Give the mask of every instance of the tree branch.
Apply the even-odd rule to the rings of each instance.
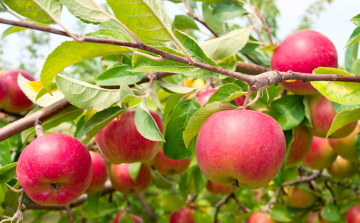
[[[159,217],[153,212],[148,204],[144,198],[141,194],[137,194],[136,196],[138,200],[139,200],[142,205],[144,209],[144,211],[152,220],[157,221],[158,221]]]
[[[235,199],[235,201],[239,204],[239,208],[240,206],[239,202],[240,203],[236,197],[234,193],[231,193],[229,194],[223,199],[218,202],[217,202],[215,206],[216,210],[214,218],[214,223],[218,223],[219,222],[218,219],[218,214],[222,205],[226,204],[231,198]],[[245,208],[242,210],[245,212],[249,211]]]
[[[188,15],[189,16],[200,23],[210,31],[215,37],[219,37],[219,35],[209,27],[206,23],[195,16],[190,14],[189,12]]]

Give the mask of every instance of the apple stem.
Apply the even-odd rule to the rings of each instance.
[[[74,223],[74,216],[70,206],[71,205],[67,205],[65,206],[68,217],[70,223]]]
[[[44,132],[44,130],[41,122],[37,120],[35,124],[35,130],[38,138],[39,137],[45,135]]]

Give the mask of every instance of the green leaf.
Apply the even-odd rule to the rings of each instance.
[[[78,108],[74,106],[72,106],[59,113],[42,123],[44,130],[48,130],[57,126],[61,124],[61,123],[73,121],[83,113],[83,109]],[[28,129],[27,129],[22,132],[21,133],[21,138],[22,142],[25,142],[28,138],[29,136],[36,135],[35,129],[36,128],[32,127]],[[37,108],[39,109],[33,110],[27,114],[27,116],[38,110],[41,108]]]
[[[3,184],[8,182],[14,178],[16,174],[16,169],[17,163],[12,163],[7,165],[6,165],[0,168],[0,184]]]
[[[10,139],[5,139],[7,140],[0,141],[0,149],[1,147],[0,154],[0,165],[3,166],[7,165],[7,164],[11,163],[11,144]]]
[[[351,21],[354,25],[359,26],[360,26],[360,14],[357,15],[350,20],[350,23]]]
[[[276,208],[271,209],[270,214],[273,220],[274,219],[275,221],[284,222],[289,222],[291,221],[291,217],[287,211],[279,207],[274,207]]]
[[[176,211],[182,208],[185,203],[182,199],[174,195],[170,194],[162,194],[160,198],[160,207],[164,210],[170,212]]]
[[[347,48],[345,56],[345,67],[347,71],[351,72],[353,64],[357,59],[359,46],[359,43],[355,43]]]
[[[193,19],[185,15],[176,15],[173,23],[174,27],[179,30],[184,31],[195,30],[199,30],[199,29],[197,25]]]
[[[141,101],[136,110],[134,120],[135,118],[135,124],[139,133],[145,138],[154,141],[165,141],[165,140],[158,127],[150,113],[148,109],[148,98],[144,97]]]
[[[241,6],[236,2],[231,2],[225,1],[216,4],[213,12],[213,17],[217,20],[221,22],[225,22],[225,21],[233,19],[237,17],[240,17],[247,14],[247,11]]]
[[[330,100],[336,102],[340,104],[349,105],[360,104],[360,83],[346,82],[319,81],[312,81],[311,84],[323,95]],[[337,69],[333,68],[318,68],[313,71],[313,73],[318,74],[333,74],[346,75],[355,76],[342,70]]]
[[[167,189],[171,187],[173,185],[174,181],[170,181],[170,180],[162,176],[158,171],[151,169],[151,180],[152,182],[157,188],[162,189]]]
[[[276,100],[271,104],[270,109],[269,115],[273,117],[280,125],[283,130],[289,130],[297,126],[297,125],[301,123],[305,116],[305,109],[303,103],[303,98],[302,96],[294,95],[290,95],[288,96],[284,96],[277,100]]]
[[[86,34],[86,36],[94,37],[99,38],[116,40],[128,42],[134,42],[134,41],[127,32],[123,29],[113,29],[109,28],[107,29],[102,29]],[[129,50],[134,51],[134,49],[130,48],[126,48]]]
[[[5,30],[2,35],[1,39],[3,39],[7,36],[13,33],[21,32],[22,31],[26,30],[26,28],[15,26],[11,26]]]
[[[192,168],[194,168],[193,173],[194,181],[194,185],[197,193],[200,193],[202,189],[206,186],[207,180],[203,173],[201,171],[198,165],[197,165]]]
[[[130,71],[128,71],[132,69],[132,67],[128,65],[123,64],[125,65],[120,66],[116,66],[106,70],[93,80],[99,85],[102,86],[110,86],[127,85],[134,84],[140,81],[145,75],[144,73],[136,73],[136,74]]]
[[[336,113],[337,113],[347,110],[352,110],[358,108],[360,108],[360,105],[344,105],[331,101],[332,106],[334,109]]]
[[[214,102],[222,102],[227,103],[233,101],[233,100],[246,94],[246,92],[243,92],[241,88],[238,85],[229,83],[231,84],[222,85],[217,91],[215,91],[213,95],[211,95],[207,103],[208,104],[210,104]]]
[[[251,53],[252,52],[261,45],[255,43],[251,43],[247,42],[245,46],[240,50],[240,53],[247,54]],[[249,39],[251,41],[259,41],[253,37],[250,34]]]
[[[56,80],[59,90],[63,93],[70,103],[80,108],[83,108],[87,110],[102,110],[107,108],[119,100],[119,90],[114,90],[101,88],[81,81],[58,74]]]
[[[4,202],[5,198],[5,195],[8,190],[9,190],[7,186],[4,184],[0,184],[0,202]]]
[[[70,13],[79,18],[91,22],[96,23],[105,22],[109,20],[110,18],[101,11],[92,0],[64,0],[60,0],[61,3],[66,6]]]
[[[193,177],[193,168],[189,168],[181,175],[178,183],[178,187],[180,192],[183,197],[185,197],[189,194],[191,187],[191,185]]]
[[[135,183],[136,181],[136,180],[140,171],[142,163],[140,162],[136,162],[134,163],[130,163],[129,166],[129,173],[131,178]]]
[[[76,136],[76,138],[83,142],[85,145],[100,131],[109,123],[115,118],[119,116],[121,113],[125,111],[126,110],[118,107],[112,107],[105,110],[98,112],[89,119],[82,127],[79,131]]]
[[[132,31],[133,31],[136,36],[145,43],[162,42],[170,41],[171,37],[168,31],[171,30],[171,20],[164,8],[161,0],[140,0],[142,1],[128,0],[124,2],[116,0],[107,0],[108,5],[110,6],[114,13],[117,18]]]
[[[327,136],[328,137],[339,129],[347,124],[360,120],[360,108],[356,108],[358,109],[349,110],[345,110],[338,113],[336,115],[332,123],[330,130],[328,131]]]
[[[308,97],[305,96],[303,99],[303,102],[305,114],[304,125],[311,128],[313,127],[312,125],[310,108],[308,100]]]
[[[54,77],[61,71],[65,68],[71,65],[81,61],[96,57],[105,55],[118,54],[129,52],[133,51],[125,47],[118,46],[105,44],[94,43],[90,43],[86,42],[80,43],[73,41],[66,41],[56,48],[47,58],[41,72],[40,77],[44,87],[49,93],[50,89],[50,84]]]
[[[321,216],[326,220],[328,220],[332,222],[339,222],[341,217],[338,209],[331,201],[325,208],[321,210]]]
[[[96,214],[98,214],[99,200],[101,196],[101,191],[98,191],[98,192],[90,194],[89,195],[88,193],[87,200],[89,204],[89,205]]]
[[[195,222],[196,223],[212,222],[214,221],[212,216],[205,212],[200,210],[195,210],[194,213],[193,217]]]
[[[159,81],[160,86],[165,89],[173,93],[186,94],[194,91],[198,88],[190,87],[185,87],[177,84],[173,84],[162,79],[162,80]]]
[[[218,38],[208,40],[202,43],[200,43],[200,45],[206,54],[211,58],[215,60],[222,59],[232,55],[236,53],[243,48],[246,44],[249,38],[250,34],[252,30],[251,28],[243,28],[245,29],[240,29],[232,31]]]
[[[152,83],[151,89],[149,94],[149,98],[153,104],[154,104],[157,109],[163,113],[164,113],[164,109],[163,106],[160,101],[159,97],[157,93],[157,86],[155,82],[153,85]]]
[[[32,20],[45,24],[49,24],[54,23],[53,19],[43,10],[42,10],[40,6],[36,4],[33,0],[3,0],[3,1],[10,9],[23,16],[31,20]],[[59,0],[36,0],[51,12],[56,18],[60,18],[62,7]]]
[[[353,63],[352,67],[351,68],[351,73],[355,75],[360,75],[360,58],[359,60],[355,60]]]
[[[209,9],[210,4],[203,2],[202,4],[202,8],[204,21],[215,33],[219,34],[219,35],[224,33],[223,27],[222,23],[214,18],[213,13],[214,10],[210,7]]]
[[[227,70],[234,71],[236,70],[236,56],[234,55],[232,55],[223,59],[219,62],[217,64],[219,67]],[[227,76],[222,76],[225,77],[227,78]]]
[[[129,213],[126,213],[122,216],[121,217],[119,223],[135,223],[133,219],[131,217]]]
[[[165,136],[166,141],[163,145],[164,153],[168,158],[177,159],[184,159],[190,157],[194,152],[195,148],[187,149],[184,142],[183,137],[183,133],[191,117],[195,112],[199,110],[201,106],[195,97],[190,100],[183,101],[177,104],[169,121],[166,127]]]
[[[356,30],[354,30],[346,44],[345,48],[360,41],[360,26],[356,28],[354,29]]]
[[[118,105],[121,107],[125,107],[123,106],[125,105],[133,99],[135,95],[131,89],[126,85],[121,85],[120,88],[120,93]]]
[[[0,2],[0,13],[3,12],[7,12],[7,10],[3,4],[4,3]]]
[[[357,134],[355,138],[356,151],[357,153],[358,159],[360,162],[360,134]]]
[[[36,101],[42,97],[43,96],[47,94],[48,93],[45,88],[41,88],[38,92],[36,96],[35,101]],[[57,84],[54,82],[51,82],[50,87],[50,89],[51,91],[59,89],[57,87]]]

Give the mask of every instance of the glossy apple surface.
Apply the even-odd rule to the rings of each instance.
[[[217,184],[209,180],[208,179],[206,186],[206,188],[210,193],[215,194],[228,194],[234,191],[235,190],[231,187],[233,186],[228,186]]]
[[[155,157],[153,161],[153,165],[158,172],[164,175],[182,174],[189,166],[191,161],[191,157],[186,159],[177,160],[166,157],[163,151],[163,150],[160,149],[158,153]]]
[[[291,144],[289,149],[290,149],[286,165],[289,166],[296,164],[303,160],[310,150],[312,143],[313,137],[311,133],[309,131],[304,125],[301,124],[294,128],[294,138],[292,143]]]
[[[337,155],[331,147],[329,143],[328,139],[314,136],[311,148],[309,152],[303,161],[306,166],[312,169],[316,169],[320,170],[326,168],[332,164],[336,159]]]
[[[352,207],[347,211],[346,218],[346,222],[349,223],[360,223],[360,205],[356,205]]]
[[[248,220],[247,223],[276,223],[271,217],[269,214],[265,213],[256,212],[252,214]]]
[[[285,202],[290,206],[294,208],[298,208],[300,209],[309,207],[315,202],[317,198],[312,191],[307,191],[311,189],[306,189],[296,186],[291,186],[293,187],[288,187],[284,188],[286,194],[284,197]]]
[[[352,177],[358,173],[360,164],[358,163],[353,163],[345,159],[340,156],[338,156],[336,160],[327,168],[327,170],[333,177],[342,178],[348,178]]]
[[[184,208],[172,213],[171,212],[170,219],[169,223],[195,223],[195,221],[193,217],[194,211],[188,208]]]
[[[103,157],[98,153],[91,151],[90,152],[93,168],[92,179],[89,187],[87,191],[91,194],[91,193],[95,193],[101,190],[107,179],[108,175],[108,168],[106,163]]]
[[[2,108],[4,103],[5,103],[7,96],[7,88],[4,82],[1,78],[1,73],[0,75],[0,109]]]

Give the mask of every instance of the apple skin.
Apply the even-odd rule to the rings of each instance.
[[[287,205],[292,207],[301,209],[309,207],[315,202],[317,198],[313,193],[306,190],[298,187],[297,186],[294,186],[290,187],[285,187],[284,189],[286,193],[285,197],[284,195],[284,200],[287,204]]]
[[[312,169],[316,169],[320,170],[326,168],[332,164],[336,159],[337,155],[331,147],[329,143],[328,139],[314,136],[311,148],[309,152],[306,156],[303,161],[306,166]]]
[[[256,212],[252,214],[248,220],[247,223],[276,223],[271,217],[269,214],[265,213]]]
[[[91,151],[90,150],[90,154],[91,156],[93,169],[92,178],[90,185],[87,191],[90,194],[95,193],[101,190],[107,179],[108,175],[108,168],[106,163],[103,157],[98,153]]]
[[[203,91],[196,95],[196,97],[198,100],[201,106],[204,106],[207,102],[211,96],[212,95],[218,90],[216,89],[213,89],[209,90]],[[234,100],[239,106],[243,106],[245,99],[244,95],[235,99]]]
[[[284,161],[286,148],[285,138],[280,126],[272,117],[262,113],[250,110],[229,110],[216,113],[210,116],[204,123],[199,132],[196,145],[196,155],[199,167],[206,177],[213,182],[222,185],[232,186],[237,179],[238,186],[244,186],[250,189],[257,189],[266,185],[272,180],[281,168]]]
[[[312,128],[308,128],[313,135],[320,137],[326,137],[327,134],[331,127],[331,125],[336,115],[336,113],[332,105],[331,101],[327,99],[327,98],[320,94],[308,95],[309,108],[310,106],[311,121],[313,126]],[[348,136],[355,128],[357,126],[357,122],[352,122],[339,129],[328,137],[333,138],[340,138]]]
[[[285,72],[291,70],[294,72],[311,73],[318,67],[327,67],[338,68],[338,58],[336,49],[334,45],[327,37],[320,33],[312,30],[302,30],[293,33],[284,39],[279,45],[272,56],[271,63],[271,69]],[[310,82],[295,81],[293,82],[282,82],[279,84],[287,90],[300,95],[306,95],[313,94],[318,92],[311,84]]]
[[[306,219],[306,223],[331,223],[331,222],[326,220],[321,217],[320,211],[315,211],[317,212],[311,212],[308,216],[307,221]]]
[[[290,149],[288,157],[286,164],[286,166],[290,166],[298,163],[303,160],[310,150],[312,143],[313,137],[311,133],[309,131],[304,125],[301,124],[294,128],[294,139],[289,149]]]
[[[342,178],[349,178],[357,174],[360,165],[357,163],[353,163],[345,159],[340,156],[338,156],[336,160],[327,168],[327,170],[333,177]]]
[[[124,164],[114,165],[113,163],[110,167],[110,179],[115,190],[127,195],[132,194],[137,194],[143,191],[150,185],[151,179],[151,174],[149,165],[145,163],[142,163],[136,182],[132,179],[129,173],[129,164],[127,163],[122,163]]]
[[[131,214],[129,214],[132,219],[134,222],[135,223],[144,223],[142,219],[143,218],[138,217],[138,216]],[[126,212],[121,212],[118,214],[117,215],[113,221],[113,223],[120,223],[120,219],[125,213]]]
[[[90,154],[86,146],[74,137],[60,133],[45,135],[39,137],[34,140],[24,149],[19,158],[16,170],[17,176],[20,184],[30,198],[35,202],[41,205],[48,206],[64,206],[69,204],[76,199],[86,191],[90,184],[92,175],[92,162]]]
[[[356,205],[352,207],[347,211],[346,218],[346,222],[349,223],[360,223],[360,204],[358,205]]]
[[[186,159],[177,160],[173,159],[171,159],[165,156],[163,150],[160,149],[158,153],[155,157],[153,161],[153,165],[158,172],[163,175],[165,175],[182,174],[189,166],[191,161],[191,157]]]
[[[151,161],[156,155],[160,147],[160,141],[152,141],[145,138],[139,133],[136,127],[134,118],[135,110],[127,110],[120,115],[118,119],[111,121],[108,125],[95,135],[95,139],[100,151],[107,160],[113,164],[143,162]],[[154,111],[150,110],[150,114],[154,119],[161,133],[163,133],[163,124],[159,115]]]
[[[171,213],[169,223],[195,223],[193,216],[194,213],[192,209],[186,208],[184,208],[177,211]]]
[[[7,87],[7,98],[3,106],[3,109],[8,112],[16,113],[20,113],[28,111],[32,106],[33,102],[26,97],[28,96],[26,96],[18,85],[17,81],[18,79],[18,74],[21,73],[23,77],[29,80],[30,81],[35,81],[35,78],[29,73],[23,70],[10,70],[5,72],[0,76],[3,81]]]
[[[215,194],[222,194],[222,195],[231,193],[235,190],[230,186],[228,186],[217,184],[209,180],[208,179],[206,186],[206,188],[210,193]]]
[[[7,89],[6,85],[2,79],[1,80],[1,75],[0,78],[0,109],[1,109],[7,98]]]
[[[335,139],[328,139],[331,146],[337,154],[346,159],[352,162],[355,162],[359,163],[360,161],[359,162],[358,156],[356,150],[355,138],[359,131],[360,130],[359,125],[357,125],[353,132],[347,136],[343,138]]]

